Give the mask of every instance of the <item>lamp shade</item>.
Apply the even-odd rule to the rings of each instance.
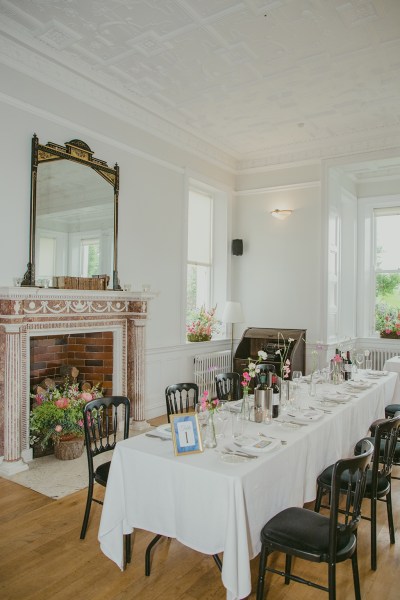
[[[227,301],[224,308],[222,315],[221,320],[226,323],[239,323],[244,321],[244,318],[241,305],[239,302]]]

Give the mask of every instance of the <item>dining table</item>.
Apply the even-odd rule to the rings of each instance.
[[[383,368],[385,370],[397,373],[397,379],[394,392],[393,399],[392,403],[396,404],[400,404],[400,356],[394,356],[385,361]]]
[[[216,448],[208,448],[201,452],[175,456],[172,438],[164,440],[169,434],[160,428],[151,431],[163,439],[143,434],[118,442],[113,454],[104,500],[98,536],[102,552],[123,570],[124,566],[124,549],[123,536],[138,528],[176,540],[200,553],[211,555],[223,554],[221,576],[228,600],[239,600],[251,594],[250,562],[261,550],[260,532],[266,522],[281,510],[291,506],[301,506],[314,500],[316,495],[316,478],[324,468],[341,458],[351,456],[357,441],[368,434],[369,427],[375,419],[384,417],[384,407],[392,402],[397,376],[393,371],[375,377],[359,370],[358,381],[335,385],[325,382],[316,383],[314,396],[310,396],[308,382],[299,383],[297,390],[301,403],[284,406],[278,418],[265,422],[246,421],[244,433],[238,438],[233,438],[230,420],[237,418],[237,405],[232,404],[230,418]],[[257,458],[238,456],[235,452],[245,452]],[[152,570],[157,570],[157,557],[155,553]],[[266,446],[257,442],[269,441]]]

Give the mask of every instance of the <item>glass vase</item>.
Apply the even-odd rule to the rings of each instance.
[[[290,394],[289,381],[282,378],[281,378],[280,382],[279,391],[279,404],[282,408],[283,412],[289,408],[290,400]]]
[[[243,396],[241,410],[241,418],[244,420],[249,420],[250,416],[250,411],[248,394],[248,390],[243,390]]]
[[[209,448],[215,448],[217,445],[215,426],[214,419],[214,411],[208,411],[207,420],[203,442],[204,447]]]

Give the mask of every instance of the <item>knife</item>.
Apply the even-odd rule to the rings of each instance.
[[[173,438],[164,437],[154,434],[149,433],[145,433],[145,436],[148,437],[160,439],[162,441],[167,441]]]

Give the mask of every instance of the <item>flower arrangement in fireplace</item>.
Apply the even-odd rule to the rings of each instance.
[[[84,436],[83,408],[87,402],[103,396],[103,391],[100,384],[90,387],[86,384],[82,390],[79,383],[72,383],[66,378],[63,386],[50,385],[45,389],[39,387],[36,393],[31,395],[34,401],[30,415],[30,445],[40,442],[42,448],[46,447],[50,440],[54,442],[64,439]]]

